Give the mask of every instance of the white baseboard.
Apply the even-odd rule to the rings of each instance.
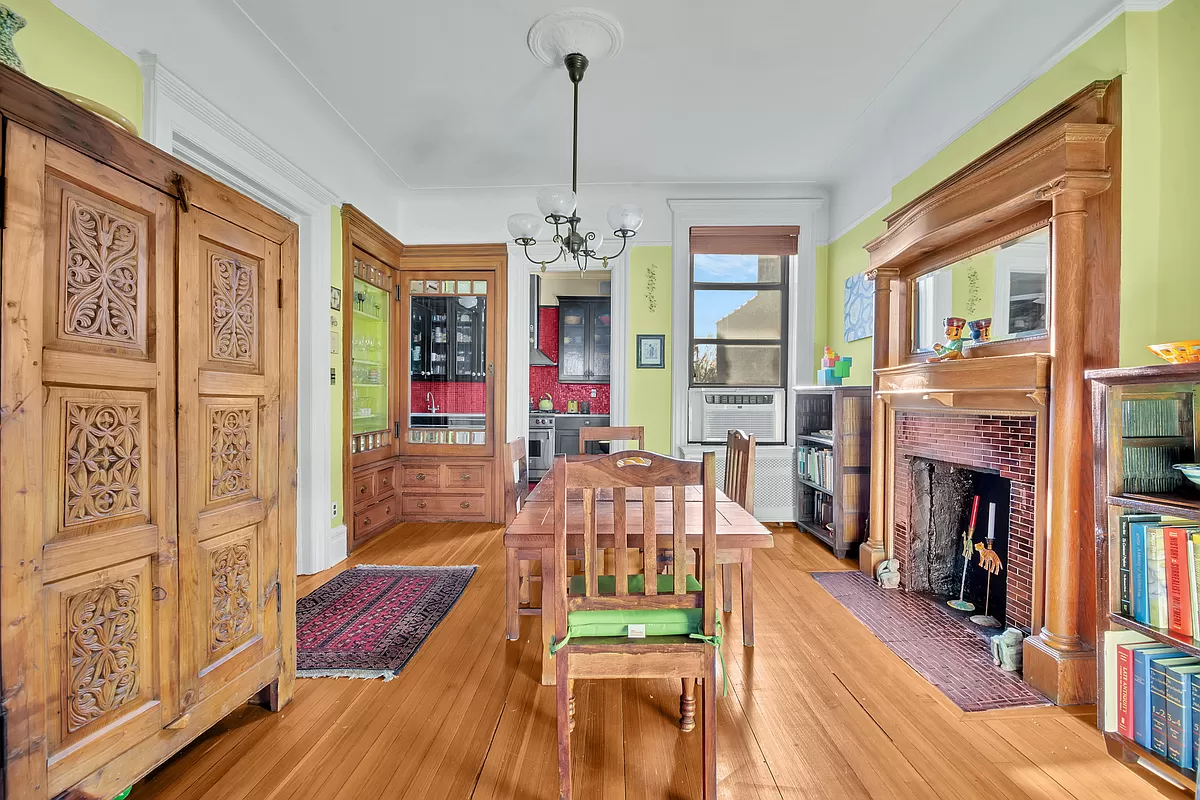
[[[315,574],[336,565],[347,557],[347,527],[343,524],[330,529],[324,539],[320,544],[320,553],[318,557],[312,557],[308,560],[300,557],[297,561],[297,574],[304,575]]]

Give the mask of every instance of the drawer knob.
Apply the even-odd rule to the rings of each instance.
[[[465,509],[471,508],[470,507],[470,502],[468,501],[462,501],[460,504],[460,508]]]
[[[369,516],[363,518],[364,527],[370,527],[371,523],[371,520]]]
[[[471,473],[465,472],[460,474],[459,479],[463,481],[469,480],[471,477]]]
[[[422,509],[426,508],[426,501],[420,499],[417,503],[417,507]]]
[[[367,488],[364,483],[364,485],[359,485],[359,493],[361,494],[366,492]]]
[[[426,474],[422,472],[416,474],[416,479],[420,481],[424,481],[426,478]]]

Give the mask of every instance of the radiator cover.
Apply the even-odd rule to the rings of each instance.
[[[763,522],[794,522],[797,512],[797,496],[794,464],[795,450],[792,446],[757,446],[755,452],[754,497],[754,517]],[[724,485],[725,462],[725,448],[695,445],[682,448],[683,457],[690,460],[699,460],[704,452],[713,451],[716,455],[716,481],[718,489]]]

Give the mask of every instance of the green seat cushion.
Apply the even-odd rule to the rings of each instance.
[[[646,637],[662,636],[687,635],[700,632],[703,620],[703,608],[688,609],[633,609],[585,611],[568,612],[568,629],[572,638],[602,637],[627,637],[630,624],[640,624],[645,626]]]
[[[684,609],[629,609],[574,611],[568,613],[568,628],[572,638],[599,637],[626,637],[630,624],[643,624],[647,637],[656,636],[688,635],[700,632],[703,619],[703,608]],[[599,593],[610,595],[615,594],[616,576],[600,574],[597,578]],[[575,575],[570,578],[569,593],[573,595],[583,595],[585,590],[585,575]],[[674,575],[656,575],[660,594],[670,594],[674,588]],[[644,590],[644,575],[628,576],[629,594],[640,595]],[[686,589],[690,592],[702,591],[702,587],[697,579],[690,574],[686,576]]]
[[[601,594],[615,595],[616,577],[611,575],[598,575],[597,579],[598,589]],[[586,580],[584,575],[576,575],[569,578],[569,593],[573,595],[581,595],[585,594]],[[671,594],[674,589],[674,575],[657,574],[658,590],[659,594]],[[629,593],[639,595],[644,593],[645,583],[645,576],[641,574],[628,576]],[[685,583],[687,592],[695,592],[702,591],[702,586],[693,575],[687,574]]]

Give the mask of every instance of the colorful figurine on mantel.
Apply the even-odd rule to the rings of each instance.
[[[821,367],[817,372],[818,386],[835,386],[842,385],[842,381],[850,376],[850,370],[852,363],[852,357],[839,357],[831,347],[825,346]]]
[[[945,333],[948,339],[945,345],[933,344],[935,354],[926,360],[931,363],[964,358],[963,350],[964,344],[962,336],[966,321],[963,317],[948,317],[944,319]]]

